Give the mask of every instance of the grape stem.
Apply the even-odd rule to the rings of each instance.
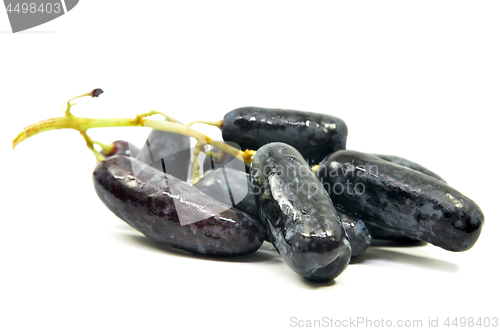
[[[213,159],[217,161],[219,161],[221,160],[223,156],[223,152],[219,151],[218,152],[208,151],[203,151],[204,153]]]
[[[200,123],[201,124],[205,124],[218,127],[220,130],[222,126],[222,121],[193,121],[186,124],[186,125],[190,127],[194,124]]]
[[[195,149],[195,158],[193,164],[193,184],[197,182],[200,178],[199,165],[197,160],[197,156],[204,146],[209,144],[230,155],[250,165],[255,151],[246,150],[242,151],[229,145],[213,139],[197,131],[190,128],[190,125],[197,123],[202,123],[220,126],[220,122],[192,122],[187,124],[180,124],[172,117],[154,110],[138,115],[134,118],[90,118],[78,117],[71,114],[71,109],[75,104],[70,102],[78,98],[87,96],[96,97],[104,92],[100,89],[96,89],[89,92],[73,98],[68,101],[64,116],[40,121],[25,127],[21,133],[13,140],[13,148],[23,141],[40,133],[60,129],[73,129],[79,131],[86,142],[87,147],[92,151],[98,161],[102,161],[105,157],[93,147],[95,144],[100,145],[104,153],[111,151],[112,145],[103,144],[93,140],[87,135],[86,130],[93,128],[116,127],[136,126],[147,127],[157,130],[172,132],[195,138],[197,142]],[[145,118],[156,114],[164,116],[166,121],[153,120]]]

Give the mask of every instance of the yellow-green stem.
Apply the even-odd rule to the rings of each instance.
[[[80,131],[81,136],[82,135],[86,142],[87,146],[94,154],[96,158],[99,162],[103,161],[105,158],[105,156],[97,151],[94,147],[94,143],[98,143],[94,141],[83,131]]]
[[[200,179],[201,178],[200,171],[199,172],[200,168],[198,161],[198,158],[199,154],[202,150],[202,146],[204,145],[196,145],[194,150],[193,153],[193,157],[192,176],[192,183],[193,185],[197,183]]]
[[[195,130],[191,129],[189,125],[177,123],[174,118],[157,111],[152,111],[144,113],[133,118],[88,118],[73,116],[70,111],[72,106],[75,106],[69,102],[79,97],[90,96],[95,97],[102,93],[102,90],[97,89],[90,92],[71,99],[67,103],[67,108],[64,116],[41,121],[28,126],[13,140],[13,148],[23,141],[40,133],[60,129],[73,129],[79,131],[84,138],[88,146],[100,162],[103,158],[101,153],[97,152],[93,146],[95,144],[100,145],[105,153],[111,148],[110,145],[99,143],[91,139],[87,136],[86,131],[91,128],[117,127],[138,126],[149,127],[153,129],[177,133],[183,135],[195,138],[197,141],[198,154],[203,145],[209,144],[228,154],[229,154],[249,164],[255,152],[247,150],[243,152],[231,146],[213,139]],[[161,121],[146,119],[144,118],[156,114],[163,115],[167,121]]]
[[[203,151],[206,155],[217,161],[220,161],[222,159],[223,153],[224,152],[218,151],[219,152],[207,151]]]
[[[218,127],[219,128],[221,128],[221,122],[223,121],[194,121],[187,123],[188,126],[192,126],[194,124],[205,124]]]
[[[87,130],[91,128],[117,127],[134,126],[140,125],[140,119],[136,118],[88,118],[78,117],[71,115],[66,115],[61,117],[44,120],[25,127],[23,131],[13,140],[13,147],[15,147],[21,142],[37,134],[44,132],[60,129],[72,129],[85,132]]]

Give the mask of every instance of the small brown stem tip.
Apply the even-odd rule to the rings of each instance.
[[[91,96],[93,97],[97,97],[103,93],[104,91],[102,89],[98,88],[93,90],[92,89]]]

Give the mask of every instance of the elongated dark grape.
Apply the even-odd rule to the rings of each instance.
[[[318,163],[329,153],[345,148],[348,130],[344,121],[339,118],[328,115],[301,111],[252,107],[244,107],[233,110],[226,114],[223,120],[222,134],[225,141],[231,141],[240,145],[242,149],[256,150],[267,143],[276,142],[284,142],[296,148],[311,165]]]
[[[249,183],[249,174],[230,168],[223,167],[205,174],[194,186],[206,194],[230,206],[232,206],[246,213],[256,219],[258,219],[259,215],[256,201],[254,196],[251,191]]]
[[[309,280],[320,282],[332,280],[338,276],[348,265],[351,255],[351,247],[347,238],[339,217],[327,193],[316,175],[305,160],[296,149],[289,145],[282,143],[270,143],[260,148],[255,155],[251,167],[251,187],[254,194],[258,196],[257,200],[260,218],[269,239],[289,267]]]
[[[137,156],[139,152],[139,148],[135,146],[135,145],[123,140],[118,140],[113,142],[113,148],[109,154],[103,154],[108,157],[116,155],[121,155],[131,157],[135,157]]]
[[[147,139],[145,144],[137,156],[137,159],[155,168],[178,178],[184,181],[187,180],[191,154],[190,147],[190,138],[186,136],[170,132],[156,130],[152,130]]]
[[[401,157],[391,155],[373,154],[376,156],[390,162],[409,168],[420,172],[446,183],[446,181],[441,177],[435,173],[419,164]]]
[[[215,256],[228,256],[248,254],[254,252],[261,246],[264,236],[264,230],[260,223],[241,211],[226,205],[201,192],[196,188],[174,177],[164,173],[135,159],[121,156],[114,156],[99,163],[94,170],[93,177],[95,189],[102,202],[114,213],[120,218],[155,242],[188,251]],[[134,173],[138,169],[143,169],[139,174]],[[182,226],[181,219],[188,220]]]
[[[402,234],[389,230],[384,229],[370,224],[365,224],[366,227],[373,239],[388,240],[404,243],[411,243],[418,242],[418,239],[408,237]],[[441,177],[428,169],[412,161],[405,159],[401,157],[391,155],[373,154],[376,156],[387,161],[412,169],[418,171],[435,178],[441,181],[447,183]]]
[[[484,217],[480,209],[473,201],[443,182],[414,170],[386,161],[372,155],[353,151],[339,151],[325,158],[318,170],[318,175],[322,180],[335,205],[345,212],[358,217],[364,221],[404,235],[422,240],[451,251],[464,251],[470,249],[477,240],[484,222]]]
[[[367,250],[371,243],[372,239],[370,232],[364,222],[358,218],[352,216],[341,212],[337,211],[342,220],[342,225],[346,233],[350,243],[351,247],[351,259],[359,256]]]
[[[367,226],[371,234],[374,239],[389,240],[398,242],[403,243],[412,243],[417,242],[420,240],[405,236],[402,234],[389,230],[367,224]],[[417,163],[403,158],[398,156],[377,154],[373,154],[376,156],[390,162],[412,169],[418,171],[435,178],[441,181],[447,183],[444,179],[435,173]]]

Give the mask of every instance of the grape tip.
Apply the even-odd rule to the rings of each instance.
[[[104,91],[102,89],[98,88],[93,90],[92,89],[91,96],[93,97],[97,97],[103,93]]]

